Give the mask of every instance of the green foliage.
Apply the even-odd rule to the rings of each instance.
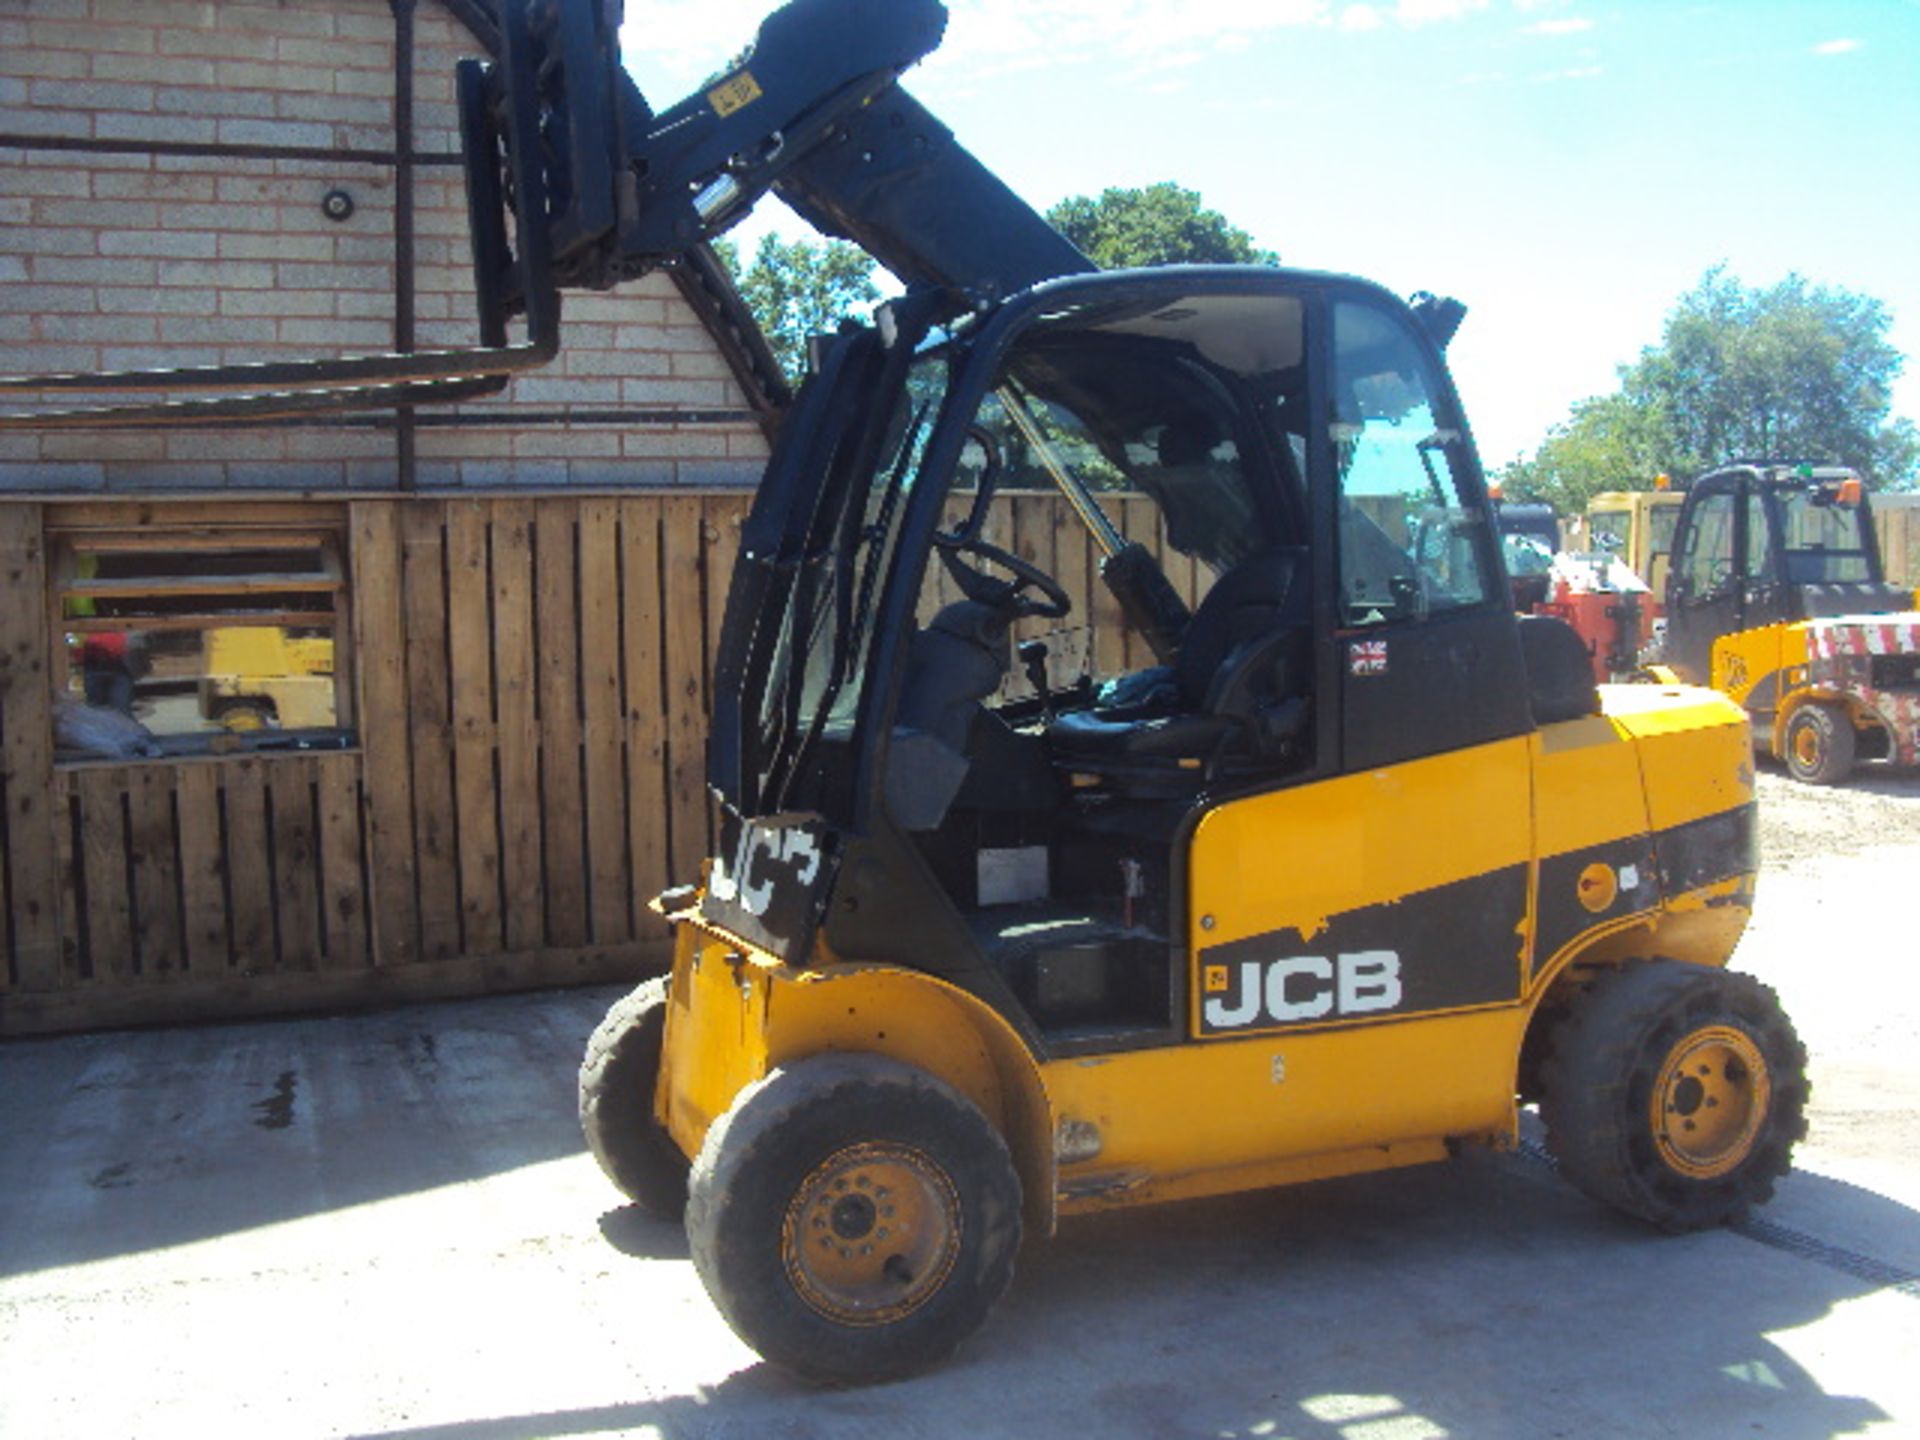
[[[1909,420],[1890,416],[1892,388],[1904,358],[1884,337],[1891,321],[1881,301],[1843,289],[1818,286],[1795,274],[1769,288],[1749,288],[1716,266],[1669,312],[1661,342],[1621,369],[1619,391],[1577,403],[1568,419],[1552,429],[1532,458],[1514,461],[1500,476],[1510,497],[1545,499],[1566,513],[1582,511],[1590,496],[1602,490],[1648,488],[1659,471],[1685,478],[1734,458],[1792,459],[1852,465],[1881,489],[1912,485],[1920,475],[1920,435]]]
[[[724,238],[713,243],[714,250],[729,270],[787,377],[797,383],[806,373],[806,342],[811,336],[832,333],[843,319],[861,314],[881,297],[874,280],[875,262],[857,246],[841,241],[784,241],[771,233],[761,238],[751,265],[742,270],[737,246]]]
[[[1103,269],[1186,263],[1278,264],[1277,253],[1257,247],[1248,233],[1230,224],[1220,212],[1203,207],[1199,194],[1168,181],[1141,188],[1108,187],[1098,199],[1078,195],[1063,200],[1047,212],[1045,219]]]

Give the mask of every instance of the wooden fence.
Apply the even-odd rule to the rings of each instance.
[[[1920,495],[1900,494],[1896,495],[1877,495],[1873,498],[1874,518],[1887,578],[1891,583],[1920,588]]]
[[[0,1034],[241,1015],[635,976],[665,962],[667,933],[645,902],[674,879],[694,878],[711,839],[704,752],[712,655],[748,495],[644,492],[593,496],[435,497],[292,501],[0,502],[0,1003]],[[320,522],[342,527],[348,575],[341,667],[354,673],[341,709],[357,719],[351,749],[98,762],[56,759],[50,698],[65,665],[48,536],[151,526],[208,534]],[[1009,495],[998,501],[987,533],[1057,575],[1075,600],[1076,645],[1101,672],[1147,663],[1097,576],[1096,553],[1080,521],[1053,495]],[[1114,500],[1115,522],[1161,549],[1150,504]],[[1173,578],[1192,597],[1199,583],[1192,562],[1166,551]],[[927,611],[953,596],[937,571],[923,598]]]
[[[627,492],[622,494],[395,497],[209,503],[203,500],[0,502],[0,1034],[253,1014],[637,976],[665,962],[667,935],[645,902],[673,880],[696,877],[712,831],[703,767],[712,653],[748,498],[744,493]],[[48,537],[99,529],[242,530],[317,523],[340,527],[349,574],[340,666],[352,676],[341,709],[356,721],[352,748],[103,762],[56,758],[50,699],[65,666]],[[1056,653],[1105,675],[1151,662],[1097,577],[1097,553],[1079,519],[1053,494],[1009,494],[996,502],[987,535],[1059,577],[1075,603]],[[1203,572],[1165,545],[1149,502],[1116,497],[1108,512],[1122,532],[1153,547],[1191,604],[1204,588]],[[1920,506],[1880,509],[1890,576],[1920,578]],[[923,614],[955,596],[936,566],[923,593]],[[1026,621],[1023,636],[1057,623]]]

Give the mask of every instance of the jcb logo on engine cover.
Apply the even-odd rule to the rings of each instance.
[[[1401,1004],[1404,995],[1399,954],[1384,950],[1368,950],[1331,956],[1296,956],[1268,961],[1249,960],[1230,965],[1207,965],[1204,974],[1203,1029],[1209,1032],[1291,1024],[1393,1010]]]

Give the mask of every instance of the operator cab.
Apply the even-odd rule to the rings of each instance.
[[[779,841],[799,884],[768,889],[813,898],[828,947],[841,959],[901,957],[983,997],[1050,1054],[1179,1042],[1187,1030],[1186,857],[1200,818],[1227,800],[1508,739],[1597,706],[1583,649],[1553,645],[1552,622],[1517,625],[1477,463],[1427,315],[1360,281],[1276,270],[1180,267],[1061,278],[945,330],[913,294],[887,308],[876,330],[847,333],[824,345],[748,524],[718,665],[713,778],[730,812],[771,830],[816,824],[822,843]],[[724,863],[708,917],[776,952],[810,920],[739,914]],[[721,853],[771,857],[775,844],[737,829]]]
[[[1871,513],[1858,476],[1847,468],[1765,461],[1733,463],[1710,472],[1689,485],[1674,535],[1674,566],[1668,582],[1665,659],[1683,679],[1702,684],[1712,683],[1714,645],[1723,637],[1766,627],[1853,614],[1899,613],[1911,607],[1911,593],[1885,582]]]

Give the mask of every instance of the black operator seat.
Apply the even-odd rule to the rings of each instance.
[[[1277,751],[1304,726],[1311,678],[1311,609],[1307,550],[1298,546],[1273,546],[1256,551],[1219,578],[1191,617],[1166,680],[1148,702],[1125,707],[1094,708],[1061,713],[1046,728],[1049,753],[1058,767],[1086,769],[1212,759],[1226,752],[1256,757]]]

